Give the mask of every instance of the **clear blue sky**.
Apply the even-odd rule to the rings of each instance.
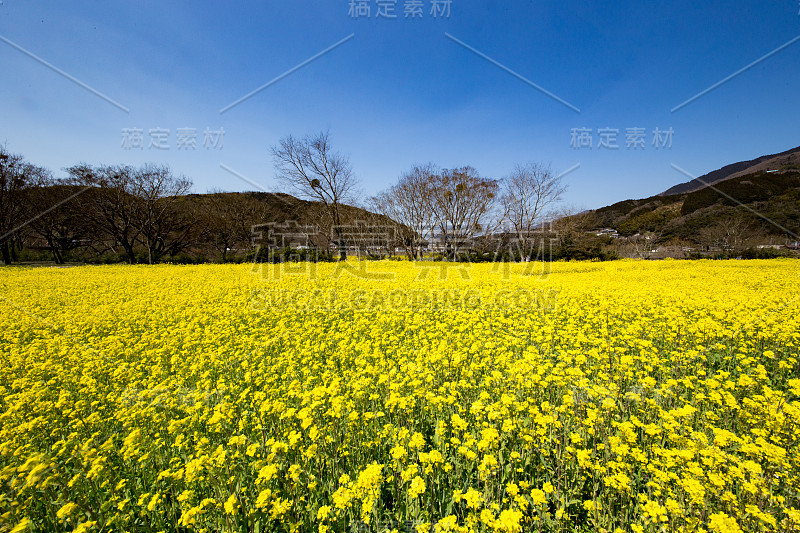
[[[396,19],[376,18],[380,1],[371,0],[370,18],[349,16],[350,0],[237,2],[83,2],[3,0],[0,6],[0,35],[130,110],[122,110],[24,54],[5,41],[0,42],[0,143],[55,172],[75,163],[166,163],[194,180],[197,193],[211,189],[246,190],[255,188],[220,168],[220,162],[270,190],[277,189],[269,148],[282,137],[329,130],[336,148],[349,155],[366,195],[385,188],[414,163],[432,161],[443,167],[472,165],[487,177],[503,177],[516,163],[531,160],[549,163],[557,172],[581,165],[565,177],[569,189],[566,202],[590,209],[628,198],[649,196],[687,179],[669,166],[672,162],[697,176],[729,163],[800,146],[800,40],[676,111],[670,110],[800,35],[799,0],[634,2],[522,1],[489,2],[451,0],[449,17],[431,15],[431,0],[422,1],[423,18],[405,19],[406,0],[394,2]],[[219,110],[352,34],[352,39],[229,110]],[[579,109],[579,113],[447,37],[446,33]],[[572,128],[591,128],[592,149],[570,147]],[[124,149],[123,128],[143,129],[144,149]],[[645,129],[645,149],[626,150],[626,128]],[[177,150],[178,128],[196,129],[196,150]],[[170,129],[166,150],[149,149],[149,129]],[[671,150],[652,146],[653,129],[674,130]],[[597,148],[601,128],[616,128],[618,149]],[[223,147],[203,148],[205,129],[224,130]]]

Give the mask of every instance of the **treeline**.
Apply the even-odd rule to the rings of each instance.
[[[0,151],[0,253],[5,264],[21,261],[51,260],[59,264],[69,261],[114,263],[121,262],[135,263],[229,261],[243,260],[251,250],[252,227],[277,217],[293,215],[292,210],[301,210],[303,202],[285,195],[258,193],[234,193],[190,194],[192,182],[187,178],[173,174],[168,167],[159,165],[129,166],[95,166],[80,164],[67,169],[67,178],[55,179],[47,169],[28,162],[22,156]]]
[[[353,254],[380,257],[405,254],[409,259],[486,260],[567,259],[609,258],[601,242],[585,232],[584,217],[563,211],[555,217],[553,209],[565,190],[560,178],[539,164],[520,165],[505,179],[486,179],[470,166],[442,170],[431,164],[415,166],[388,189],[357,207],[359,186],[348,158],[333,150],[327,133],[301,138],[285,137],[272,151],[277,176],[287,193],[224,193],[192,194],[192,180],[173,173],[168,166],[149,164],[143,166],[78,164],[64,170],[67,176],[55,179],[50,171],[0,147],[0,253],[4,264],[34,261],[113,263],[222,262],[251,260],[332,259]]]
[[[471,166],[442,169],[433,164],[417,165],[400,177],[397,183],[366,202],[367,210],[394,222],[392,243],[385,247],[393,253],[402,252],[410,259],[432,258],[437,259],[479,261],[487,260],[572,259],[603,259],[612,257],[604,249],[605,239],[586,233],[586,218],[570,210],[554,210],[565,190],[562,178],[543,165],[529,163],[516,166],[509,175],[501,179],[486,178]],[[384,230],[378,225],[372,235],[368,232],[345,234],[339,228],[349,227],[340,223],[339,209],[344,202],[353,199],[358,187],[348,159],[332,149],[328,133],[300,138],[286,137],[272,151],[278,179],[291,191],[300,196],[318,201],[328,212],[328,220],[333,222],[331,237],[339,246],[341,258],[356,243],[381,253],[377,238]]]
[[[488,253],[510,258],[523,259],[542,254],[541,243],[550,229],[543,222],[548,209],[558,201],[564,190],[560,179],[544,167],[534,164],[518,166],[510,176],[501,180],[484,178],[471,166],[449,169],[439,169],[432,164],[414,167],[402,176],[397,183],[371,200],[371,208],[400,223],[401,242],[409,258],[419,258],[427,252],[434,251],[451,260],[467,257],[474,259]]]
[[[336,220],[330,218],[330,204],[313,199],[305,200],[283,193],[249,192],[237,193],[214,191],[204,194],[193,194],[191,179],[173,173],[168,166],[149,164],[139,167],[124,165],[91,165],[83,163],[65,169],[66,177],[54,178],[50,171],[0,147],[0,257],[5,265],[22,262],[149,263],[241,262],[257,259],[256,252],[271,243],[258,241],[258,237],[287,222],[314,231],[306,240],[316,251],[289,249],[290,241],[273,258],[332,260],[331,235],[333,226],[395,225],[391,220],[350,205],[337,205]]]

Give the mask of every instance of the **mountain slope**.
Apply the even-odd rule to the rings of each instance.
[[[708,185],[713,185],[724,180],[739,177],[761,171],[795,168],[800,169],[800,146],[778,154],[766,155],[752,160],[733,163],[695,179],[674,186],[659,194],[665,196],[688,193],[701,189]]]
[[[632,236],[639,233],[655,233],[660,241],[681,240],[699,242],[701,233],[708,227],[737,216],[746,220],[750,228],[767,238],[771,236],[796,240],[796,235],[800,234],[800,170],[781,170],[777,172],[756,171],[748,174],[739,172],[715,183],[714,187],[705,187],[680,194],[663,194],[643,199],[622,201],[596,210],[592,213],[592,229],[613,228],[622,236]]]

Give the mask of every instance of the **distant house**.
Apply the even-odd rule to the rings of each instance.
[[[604,228],[596,232],[596,236],[607,236],[612,238],[616,238],[619,236],[617,230],[616,230],[612,228]]]

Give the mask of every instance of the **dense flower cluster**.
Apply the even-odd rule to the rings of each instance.
[[[550,273],[532,275],[525,264],[501,273],[490,264],[420,274],[423,269],[409,262],[371,262],[365,265],[318,265],[313,280],[299,272],[253,272],[249,266],[96,267],[8,270],[0,278],[4,310],[0,318],[0,531],[346,531],[358,522],[364,531],[403,530],[411,523],[416,531],[633,531],[788,531],[800,528],[800,368],[800,279],[796,261],[556,263]],[[375,294],[450,290],[479,295],[469,298],[405,300],[402,306]],[[345,295],[356,290],[374,295],[355,307]],[[294,299],[264,298],[272,291],[292,292]],[[515,295],[546,294],[542,301]]]

